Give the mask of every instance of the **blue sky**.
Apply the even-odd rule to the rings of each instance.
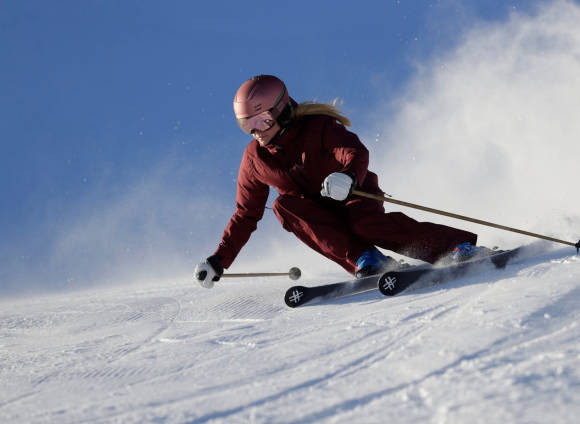
[[[422,63],[457,44],[474,22],[502,22],[514,12],[527,13],[543,2],[494,0],[480,1],[367,1],[357,2],[311,1],[278,2],[110,1],[64,1],[0,1],[0,181],[1,283],[6,284],[25,268],[32,268],[58,279],[70,278],[60,262],[55,265],[52,250],[63,232],[122,198],[127,192],[157,172],[156,188],[160,191],[175,191],[186,202],[208,193],[223,205],[233,202],[235,174],[247,139],[234,122],[231,103],[236,89],[245,79],[260,73],[272,73],[283,79],[295,99],[328,101],[340,96],[357,132],[377,125],[370,112],[378,105],[400,94]],[[197,243],[196,223],[173,217],[161,198],[143,205],[150,211],[160,209],[156,219],[167,220],[166,238],[179,240],[182,245]],[[217,241],[233,209],[213,209],[208,214],[204,237]],[[136,235],[150,216],[142,214],[126,221]],[[145,242],[138,237],[120,242],[135,250]],[[85,251],[87,263],[102,252]],[[182,257],[195,256],[190,250]],[[95,265],[103,268],[106,259]]]

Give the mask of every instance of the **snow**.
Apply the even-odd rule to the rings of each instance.
[[[374,291],[334,301],[290,309],[282,301],[286,288],[297,283],[283,278],[224,279],[209,291],[191,281],[192,262],[210,255],[234,205],[206,187],[190,189],[191,181],[210,174],[181,165],[174,167],[163,162],[113,200],[76,207],[77,219],[63,219],[63,232],[51,250],[50,267],[34,266],[34,246],[26,248],[27,266],[20,266],[23,276],[12,281],[5,273],[0,289],[17,287],[18,297],[0,299],[0,423],[419,423],[576,423],[580,414],[580,259],[571,248],[559,248],[509,265],[503,271],[488,271],[443,284],[419,287],[388,299]],[[398,97],[363,111],[375,124],[370,128],[352,127],[372,151],[370,168],[380,176],[381,187],[395,198],[572,241],[578,240],[580,224],[577,178],[580,76],[580,9],[575,2],[557,1],[541,6],[533,17],[514,13],[506,22],[483,22],[459,37],[457,46],[417,65],[417,71]],[[268,213],[230,271],[284,271],[296,264],[304,271],[299,284],[313,285],[345,278],[334,263],[322,259],[281,229],[273,213]],[[506,248],[529,242],[501,232],[401,208],[415,219],[433,221],[477,232],[479,244]],[[180,168],[189,190],[180,191],[164,173],[174,175]],[[188,270],[188,276],[174,277],[175,269]],[[144,281],[156,271],[167,277]]]
[[[3,301],[0,314],[0,421],[6,423],[95,423],[108,422],[227,423],[394,422],[401,423],[576,422],[580,412],[580,257],[567,247],[509,265],[504,271],[488,271],[443,284],[422,287],[388,299],[376,291],[290,310],[283,302],[284,291],[295,282],[282,278],[227,279],[211,290],[201,289],[186,277],[178,281],[154,281],[131,286],[109,287]],[[307,274],[300,283],[313,285],[323,280]],[[323,281],[332,281],[344,275],[327,275]]]

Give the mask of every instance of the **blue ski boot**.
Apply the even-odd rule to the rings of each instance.
[[[389,269],[395,269],[400,267],[401,265],[391,257],[383,255],[376,247],[374,247],[366,251],[360,256],[356,263],[356,270],[355,274],[356,278],[362,278],[367,276],[379,274]]]
[[[470,242],[466,242],[457,246],[452,253],[450,258],[452,263],[458,263],[466,261],[472,259],[481,258],[495,253],[494,251],[488,248],[480,246],[473,246]]]

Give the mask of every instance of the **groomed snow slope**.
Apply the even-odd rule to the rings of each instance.
[[[201,289],[188,280],[154,283],[7,301],[0,304],[0,423],[140,423],[271,422],[404,423],[577,423],[580,412],[580,258],[570,249],[561,249],[511,265],[501,272],[490,271],[442,285],[420,288],[389,299],[375,292],[293,310],[283,305],[283,292],[292,283],[283,279],[220,282],[213,290]],[[305,275],[306,285],[321,281]]]

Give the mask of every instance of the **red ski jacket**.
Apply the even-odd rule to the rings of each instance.
[[[226,269],[230,266],[257,226],[258,221],[262,218],[269,193],[269,187],[273,187],[283,196],[306,197],[316,199],[321,197],[320,193],[322,182],[332,172],[345,172],[355,176],[359,187],[370,193],[382,193],[378,186],[378,177],[368,170],[369,152],[356,135],[348,130],[333,118],[325,115],[312,115],[300,118],[287,130],[266,147],[262,146],[255,140],[250,142],[243,155],[238,175],[235,211],[224,232],[221,243],[214,254],[219,256],[222,264]]]

